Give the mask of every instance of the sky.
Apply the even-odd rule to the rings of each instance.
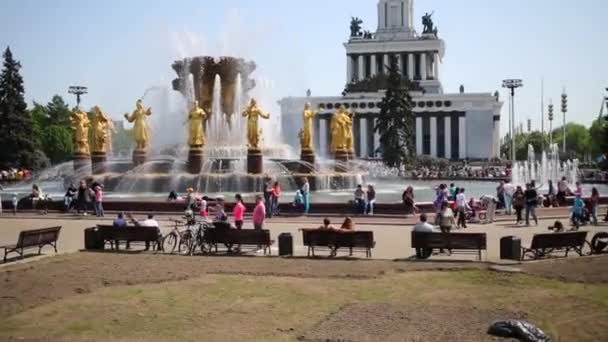
[[[106,0],[102,1],[72,0],[1,0],[0,5],[0,48],[11,47],[14,57],[21,62],[28,104],[48,102],[54,94],[60,94],[73,106],[76,100],[66,92],[69,85],[84,85],[90,88],[82,103],[85,109],[98,104],[114,118],[134,109],[135,102],[149,87],[168,86],[176,76],[170,66],[174,60],[193,55],[235,55],[254,60],[258,66],[255,76],[265,97],[273,102],[287,96],[304,96],[308,88],[314,96],[337,96],[344,88],[346,63],[344,42],[348,39],[350,16],[363,18],[363,29],[375,31],[377,24],[377,0],[309,0],[305,1],[249,0],[179,0],[171,1],[149,0]],[[440,73],[445,92],[456,92],[462,83],[467,92],[488,92],[501,91],[502,99],[506,99],[501,83],[504,78],[521,78],[525,84],[516,94],[516,122],[526,122],[530,117],[534,129],[540,128],[541,106],[541,80],[544,79],[545,106],[551,101],[559,108],[560,95],[564,87],[570,98],[567,120],[589,125],[598,115],[608,81],[608,26],[605,22],[608,11],[608,0],[515,0],[505,1],[473,0],[415,0],[416,30],[422,31],[420,17],[427,11],[435,11],[433,18],[447,47]],[[502,112],[502,134],[506,133],[508,106],[506,102]]]

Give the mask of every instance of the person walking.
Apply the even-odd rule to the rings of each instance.
[[[196,204],[196,200],[194,194],[194,189],[192,188],[187,188],[186,192],[187,192],[186,198],[185,200],[186,206],[185,210],[192,210],[194,213],[194,211]]]
[[[505,208],[505,214],[508,215],[512,215],[512,207],[513,195],[515,191],[515,188],[511,182],[505,182],[503,186],[503,193]]]
[[[241,194],[236,194],[235,196],[235,200],[236,202],[233,211],[234,220],[236,229],[241,230],[243,227],[244,218],[244,214],[246,209],[244,204],[242,198]]]
[[[305,176],[303,179],[303,184],[300,190],[303,198],[304,204],[304,215],[308,215],[310,207],[310,187],[307,176],[306,178]]]
[[[516,213],[516,225],[519,225],[523,218],[522,215],[523,210],[525,206],[525,195],[521,186],[517,186],[515,193],[514,191],[513,200],[513,207]]]
[[[581,196],[577,193],[575,197],[571,211],[572,223],[576,228],[578,230],[579,226],[580,228],[581,223],[584,223],[584,216],[585,204]]]
[[[255,199],[255,207],[253,213],[253,225],[255,230],[262,230],[263,228],[264,222],[266,215],[266,208],[263,201],[263,197],[259,195],[257,195]]]
[[[94,198],[95,198],[94,202],[94,206],[95,212],[97,217],[104,217],[104,213],[102,201],[103,201],[103,186],[99,184],[97,184],[94,188]]]
[[[558,187],[557,198],[558,204],[563,207],[566,203],[566,195],[567,197],[569,191],[568,184],[566,177],[562,177],[562,179],[558,182],[557,187]]]
[[[536,225],[538,225],[538,219],[536,213],[536,209],[538,205],[538,195],[537,191],[531,184],[527,184],[526,187],[527,188],[524,194],[526,202],[526,226],[529,226],[529,222],[530,214],[534,220]]]
[[[456,200],[457,214],[458,218],[457,223],[458,228],[467,228],[466,221],[466,213],[468,206],[464,188],[461,188],[456,196]]]
[[[85,180],[81,180],[78,188],[77,195],[77,213],[86,216],[88,208],[87,209],[87,204],[89,201],[89,190],[88,188]]]
[[[416,212],[415,200],[413,187],[410,186],[406,188],[406,189],[402,195],[402,199],[405,209],[406,218],[412,215]]]
[[[73,204],[74,197],[75,197],[77,193],[77,189],[75,187],[73,183],[71,183],[68,188],[64,196],[64,208],[66,212],[70,212],[72,208]]]
[[[17,193],[13,193],[12,198],[13,214],[16,215],[18,210],[18,198]]]
[[[496,197],[500,206],[501,207],[505,207],[505,200],[504,195],[505,191],[504,186],[505,182],[504,181],[500,181],[500,182],[497,188],[496,187],[497,195]]]
[[[265,184],[263,194],[264,205],[266,206],[266,218],[272,218],[272,207],[271,209],[272,203],[272,191],[273,189],[272,184],[270,179],[268,179]]]
[[[599,201],[600,197],[599,192],[596,187],[593,187],[592,189],[590,201],[591,206],[591,210],[590,215],[592,220],[592,224],[595,226],[599,225],[598,224],[597,214],[599,203]]]
[[[366,213],[371,216],[375,215],[374,214],[374,208],[376,200],[376,194],[374,186],[370,184],[369,186],[368,184],[367,195],[367,204]]]
[[[281,187],[279,182],[277,181],[276,180],[272,188],[271,197],[271,202],[272,200],[271,207],[272,215],[277,216],[279,213],[279,201],[281,193]]]

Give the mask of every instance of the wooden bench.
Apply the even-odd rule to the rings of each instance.
[[[4,248],[4,262],[7,262],[7,255],[14,252],[18,253],[23,260],[24,257],[24,250],[32,248],[38,247],[38,253],[40,256],[42,248],[46,245],[52,246],[57,253],[57,242],[61,228],[59,225],[59,227],[55,227],[21,231],[19,235],[17,243],[13,245],[0,246],[0,248]]]
[[[565,251],[565,257],[567,257],[570,250],[573,250],[582,257],[583,253],[582,250],[586,242],[587,231],[581,231],[579,232],[547,233],[539,234],[534,234],[531,244],[529,248],[522,247],[522,259],[523,261],[528,253],[535,259],[538,259],[558,251]]]
[[[105,244],[110,243],[113,249],[114,242],[116,245],[116,250],[119,250],[119,244],[121,241],[132,242],[156,243],[157,250],[160,250],[160,232],[158,227],[126,226],[128,227],[115,227],[111,225],[97,225],[96,228],[100,238]]]
[[[424,259],[430,257],[432,249],[446,249],[454,253],[469,254],[473,253],[478,255],[480,261],[482,258],[482,250],[487,250],[486,239],[486,233],[442,233],[412,232],[411,239],[412,248],[416,249],[416,254],[417,258]]]
[[[307,229],[302,229],[303,239],[303,244],[308,247],[307,255],[315,257],[315,248],[326,248],[330,250],[330,256],[337,256],[337,251],[341,248],[349,248],[349,256],[353,256],[353,251],[358,251],[365,252],[367,258],[371,258],[372,254],[371,250],[375,247],[375,243],[372,231],[346,231],[326,229]]]
[[[234,229],[215,228],[211,229],[206,229],[204,233],[204,241],[207,243],[218,252],[218,245],[223,244],[231,251],[233,246],[246,246],[263,247],[264,255],[271,254],[270,246],[275,242],[270,237],[270,231],[268,230],[240,229],[242,230]]]

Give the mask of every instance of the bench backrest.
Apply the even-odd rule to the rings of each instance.
[[[114,240],[145,241],[157,241],[159,236],[158,231],[158,227],[126,226],[128,227],[116,227],[109,225],[98,225],[97,228],[99,232],[104,240]]]
[[[442,233],[412,232],[411,238],[412,240],[412,248],[441,248],[467,250],[486,250],[486,233]]]
[[[343,247],[355,247],[370,248],[374,247],[374,239],[372,231],[361,231],[343,232],[330,230],[310,229],[302,229],[303,235],[303,242],[305,246],[322,246],[337,245]]]
[[[243,244],[247,245],[252,244],[270,245],[271,240],[270,238],[270,230],[264,230],[242,229],[243,230],[217,228],[213,229],[207,229],[204,234],[205,240],[210,243],[222,243]]]
[[[16,247],[20,248],[45,245],[51,243],[56,242],[58,239],[61,227],[55,227],[38,229],[22,231],[20,233]]]
[[[569,247],[582,247],[586,241],[587,231],[582,231],[580,232],[573,232],[553,233],[535,234],[532,240],[530,249],[556,248]]]

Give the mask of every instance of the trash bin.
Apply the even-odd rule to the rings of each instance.
[[[500,258],[503,259],[521,261],[521,238],[514,236],[507,236],[500,239]]]
[[[289,233],[281,233],[278,238],[279,250],[279,256],[292,256],[293,254],[293,238],[291,234]]]
[[[101,235],[96,227],[94,227],[85,229],[84,234],[85,250],[104,250],[104,242]]]

